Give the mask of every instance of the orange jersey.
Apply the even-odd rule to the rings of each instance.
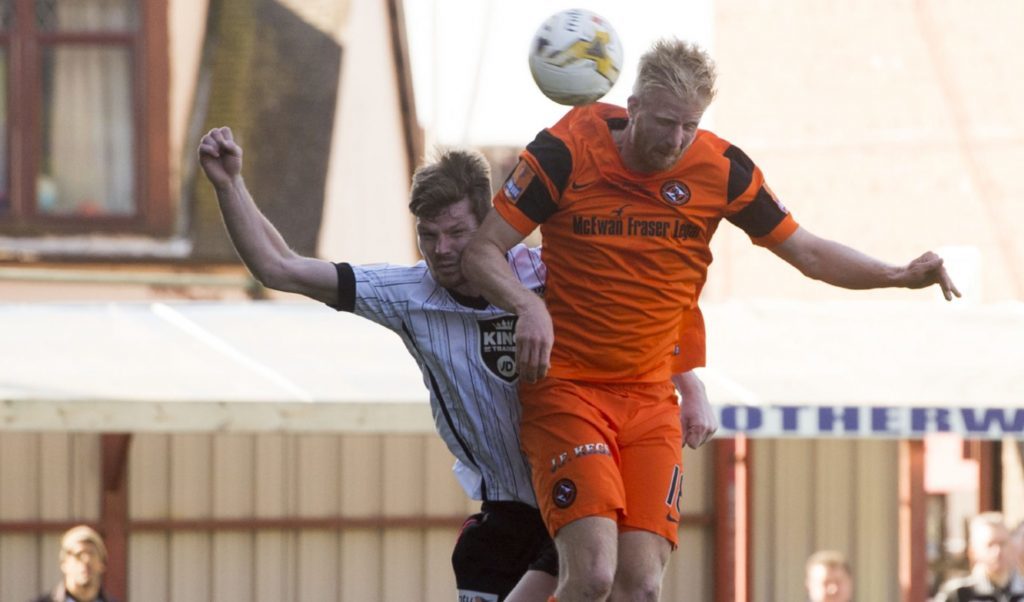
[[[699,307],[695,306],[684,311],[681,317],[678,337],[672,356],[671,372],[675,374],[689,371],[706,365],[706,346],[705,327],[702,313]]]
[[[524,236],[541,223],[544,261],[548,269],[545,300],[554,324],[555,338],[549,374],[560,378],[593,381],[664,381],[671,374],[673,351],[681,329],[682,310],[694,308],[712,258],[709,243],[722,217],[743,229],[756,244],[768,246],[784,241],[798,225],[765,185],[762,173],[740,149],[702,129],[682,158],[672,169],[650,174],[633,173],[622,162],[610,130],[625,128],[628,114],[620,107],[600,103],[574,108],[553,127],[541,132],[520,156],[520,162],[493,199],[496,210]]]

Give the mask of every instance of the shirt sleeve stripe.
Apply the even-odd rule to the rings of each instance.
[[[560,198],[566,187],[572,170],[572,158],[568,148],[563,141],[545,130],[539,133],[535,139],[528,146],[522,158],[538,176],[531,180],[516,203],[520,211],[536,223],[544,223],[558,208],[556,199]]]
[[[727,197],[727,204],[731,203],[741,196],[748,188],[752,181],[754,170],[754,163],[742,150],[735,146],[730,146],[723,154],[730,162],[728,178]]]
[[[517,231],[525,237],[528,235],[537,227],[538,223],[533,221],[521,211],[516,209],[515,206],[506,199],[503,193],[499,192],[494,201],[494,208],[499,215],[503,218]]]
[[[765,236],[752,238],[753,243],[764,247],[770,247],[782,243],[798,229],[799,225],[794,218],[790,214],[786,214],[783,220]]]
[[[559,197],[564,191],[573,168],[572,156],[566,144],[546,130],[539,133],[535,139],[528,145],[526,150],[534,157],[539,165],[543,167],[543,171],[554,186]]]
[[[338,296],[338,303],[335,305],[327,305],[338,311],[353,312],[355,308],[356,288],[355,276],[352,267],[349,263],[335,263],[338,280],[337,290]]]
[[[787,214],[775,201],[767,190],[762,185],[754,198],[747,206],[734,215],[728,217],[729,221],[746,232],[752,238],[759,238],[767,235],[784,219]]]

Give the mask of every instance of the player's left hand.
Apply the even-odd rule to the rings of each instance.
[[[954,295],[959,298],[961,294],[951,279],[943,264],[943,259],[934,252],[928,251],[912,261],[903,268],[901,280],[905,287],[915,289],[923,288],[935,284],[939,285],[946,300],[951,301]]]
[[[699,378],[691,371],[685,373],[673,375],[672,379],[678,390],[681,398],[680,413],[680,423],[682,431],[683,443],[692,449],[696,449],[708,441],[718,430],[718,422],[713,410],[707,398],[705,387]]]
[[[529,309],[520,310],[516,326],[515,336],[517,355],[517,366],[520,376],[528,383],[535,383],[545,377],[550,367],[550,358],[554,337],[553,327],[549,312],[541,299],[531,293]]]

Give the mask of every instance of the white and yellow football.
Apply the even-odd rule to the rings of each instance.
[[[596,101],[609,92],[619,76],[623,57],[623,50],[617,34],[608,21],[595,13],[584,9],[569,9],[557,13],[546,19],[536,32],[532,41],[529,56],[530,70],[537,85],[546,96],[555,102],[566,105],[581,105]]]

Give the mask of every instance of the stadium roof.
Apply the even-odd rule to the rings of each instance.
[[[416,366],[397,336],[367,321],[314,304],[270,302],[234,303],[171,303],[0,304],[0,429],[25,431],[164,432],[278,431],[353,432],[427,432],[433,430],[426,392]],[[764,301],[711,305],[705,308],[709,337],[708,368],[700,371],[726,433],[737,431],[768,437],[916,437],[933,430],[948,430],[982,438],[1024,434],[1024,304],[976,305],[953,303]]]

